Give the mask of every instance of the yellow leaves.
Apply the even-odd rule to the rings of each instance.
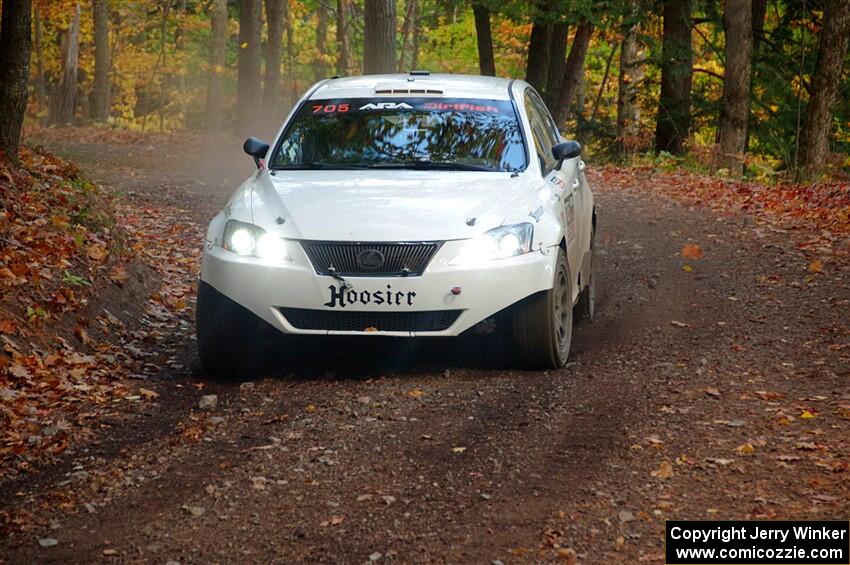
[[[816,415],[811,412],[808,410],[803,410],[801,414],[800,413],[799,418],[804,420],[808,420],[816,418]]]
[[[246,49],[249,47],[249,43],[247,42],[243,42],[240,46],[241,49]]]
[[[808,265],[808,270],[813,273],[821,273],[823,270],[823,262],[820,260],[815,260]]]
[[[465,452],[467,448],[466,447],[458,446],[459,447],[454,447],[450,450],[454,453],[463,453]]]
[[[418,389],[412,389],[406,394],[410,397],[415,398],[421,398],[426,395],[425,394],[422,390]]]
[[[687,264],[686,264],[682,266],[682,270],[687,273],[689,273],[693,271],[693,267]]]
[[[672,478],[674,474],[673,464],[666,460],[661,462],[658,469],[651,472],[651,476],[660,479],[665,479]]]
[[[738,455],[744,456],[748,456],[754,454],[756,450],[754,446],[750,443],[744,443],[736,448],[735,450]]]
[[[702,259],[703,253],[700,246],[695,244],[687,244],[682,248],[681,252],[681,256],[685,258],[697,260]]]
[[[316,406],[313,404],[308,404],[305,408],[305,412],[310,413],[315,413],[317,410]]]

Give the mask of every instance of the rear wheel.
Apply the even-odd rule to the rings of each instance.
[[[261,368],[268,354],[268,341],[275,331],[271,326],[246,309],[219,292],[206,282],[200,281],[198,286],[196,312],[196,332],[198,352],[204,372],[211,377],[224,380],[249,377]]]
[[[587,320],[592,321],[594,317],[595,307],[595,278],[594,274],[595,236],[595,229],[591,236],[590,253],[590,265],[587,284],[581,292],[578,299],[575,310],[575,317],[580,320]]]
[[[572,332],[573,319],[572,280],[564,251],[559,249],[555,273],[554,285],[551,289],[535,294],[519,304],[514,314],[513,327],[519,361],[524,367],[538,369],[556,369],[565,366],[569,354]]]

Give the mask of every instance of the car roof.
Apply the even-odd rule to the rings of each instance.
[[[439,98],[473,98],[497,100],[510,100],[509,89],[512,79],[484,76],[452,74],[430,74],[415,71],[408,74],[390,74],[357,76],[329,79],[316,88],[309,99],[360,98],[373,98],[377,96],[423,96]]]

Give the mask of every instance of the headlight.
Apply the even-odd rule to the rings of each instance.
[[[511,257],[528,253],[531,249],[533,233],[533,226],[529,223],[521,223],[492,229],[480,236],[466,242],[459,253],[449,262],[453,265],[466,265],[486,262],[490,260]]]
[[[270,234],[258,226],[244,222],[229,220],[225,226],[223,241],[223,247],[228,250],[244,256],[256,256],[266,261],[278,263],[292,261],[286,250],[286,241],[276,235]]]

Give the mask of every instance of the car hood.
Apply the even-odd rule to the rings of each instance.
[[[387,170],[383,171],[278,171],[273,175],[261,175],[256,183],[253,209],[255,220],[272,221],[281,216],[285,221],[279,232],[286,237],[313,240],[360,241],[419,241],[461,239],[475,236],[502,223],[507,215],[532,194],[533,189],[525,175],[513,176],[509,173],[450,171],[416,171]]]

